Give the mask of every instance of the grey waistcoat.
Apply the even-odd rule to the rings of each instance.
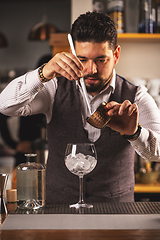
[[[90,142],[87,136],[87,132],[84,130],[82,121],[79,94],[74,81],[72,82],[60,77],[58,83],[58,87],[55,98],[52,118],[49,124],[47,124],[47,129],[49,148],[49,154],[47,166],[46,189],[46,203],[74,203],[78,201],[79,193],[79,186],[78,177],[70,172],[66,167],[64,161],[65,151],[67,143],[81,143]],[[101,132],[101,136],[95,143],[98,161],[97,165],[93,171],[84,177],[84,197],[87,202],[122,201],[120,202],[134,201],[134,150],[128,141],[121,136],[118,132],[112,130],[108,127],[104,127]],[[134,103],[135,94],[137,89],[138,88],[117,75],[116,78],[116,86],[114,94],[111,95],[110,99],[120,103],[127,99]]]

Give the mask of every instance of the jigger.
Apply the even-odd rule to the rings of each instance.
[[[0,204],[0,214],[7,214],[7,209],[4,199],[4,193],[6,186],[8,178],[8,174],[0,174],[0,197],[1,195]]]
[[[92,113],[90,117],[87,118],[87,122],[89,123],[96,128],[102,129],[110,120],[111,118],[112,117],[107,115],[108,110],[104,107],[108,104],[106,102],[102,102],[98,107],[95,112]]]

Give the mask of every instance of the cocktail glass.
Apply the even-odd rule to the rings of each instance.
[[[83,193],[83,176],[91,172],[95,167],[97,163],[97,157],[96,150],[94,144],[90,143],[79,143],[77,144],[67,144],[67,146],[65,154],[65,164],[68,170],[79,177],[79,199],[78,203],[70,205],[71,209],[73,207],[78,209],[79,208],[91,208],[94,206],[91,204],[87,204],[84,202]]]

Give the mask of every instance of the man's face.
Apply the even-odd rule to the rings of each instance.
[[[75,44],[75,48],[77,56],[83,64],[84,66],[83,73],[87,90],[90,94],[94,96],[98,93],[103,89],[104,89],[111,79],[111,78],[113,71],[114,66],[118,61],[120,51],[120,47],[118,46],[117,46],[115,51],[113,52],[110,48],[109,50],[109,46],[108,42],[101,43],[87,42],[77,42],[76,40]]]

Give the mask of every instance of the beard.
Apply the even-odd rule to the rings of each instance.
[[[113,71],[110,76],[106,79],[104,79],[100,77],[96,74],[89,74],[84,76],[84,80],[88,78],[92,78],[96,80],[98,80],[98,82],[91,84],[86,85],[87,92],[89,93],[93,93],[102,91],[108,84],[111,80],[113,75]]]

